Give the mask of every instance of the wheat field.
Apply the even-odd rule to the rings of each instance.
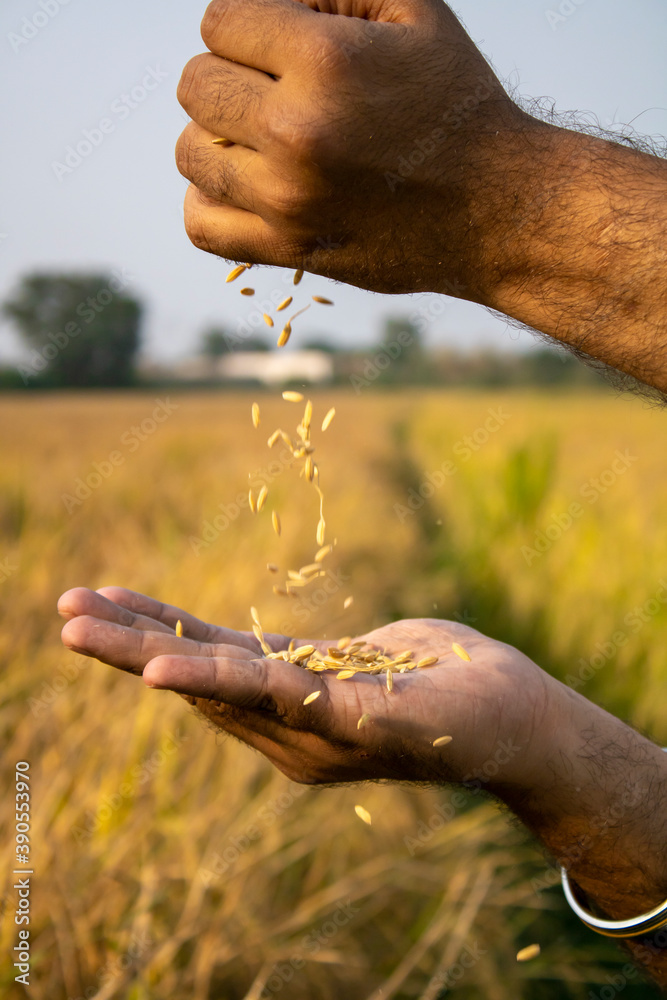
[[[317,789],[294,785],[249,749],[210,730],[180,698],[61,648],[55,600],[67,587],[119,584],[162,598],[216,623],[248,629],[250,604],[259,607],[265,629],[316,637],[355,634],[400,617],[453,617],[523,649],[549,671],[667,745],[664,641],[667,618],[667,525],[662,504],[667,477],[663,413],[633,398],[593,394],[405,391],[380,393],[316,390],[314,427],[333,404],[338,416],[317,443],[329,528],[338,541],[332,563],[337,584],[322,600],[286,602],[273,595],[265,566],[280,546],[296,567],[311,559],[318,506],[287,461],[265,447],[270,430],[297,422],[277,393],[6,394],[0,397],[0,647],[4,669],[2,730],[9,787],[14,790],[14,761],[29,761],[32,787],[31,997],[38,1000],[331,998],[435,1000],[451,992],[463,998],[589,998],[627,959],[606,942],[585,931],[565,908],[552,868],[525,831],[483,794],[385,784]],[[1,995],[11,998],[27,995],[15,982],[14,802],[11,794],[3,806]],[[279,543],[265,513],[254,519],[239,500],[264,481],[283,518]],[[515,953],[533,941],[542,944],[539,958],[518,965]],[[651,986],[634,983],[624,989],[627,998],[657,996]],[[359,800],[374,815],[371,829],[353,815]],[[262,425],[255,432],[249,414],[253,398],[261,403]]]

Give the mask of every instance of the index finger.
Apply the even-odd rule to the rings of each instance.
[[[219,56],[280,78],[299,55],[303,53],[305,33],[309,33],[315,26],[316,18],[323,16],[302,3],[291,0],[214,0],[209,5],[202,21],[201,29],[202,39],[210,51]]]

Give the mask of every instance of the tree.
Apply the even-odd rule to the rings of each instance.
[[[133,382],[135,357],[140,343],[140,326],[144,306],[135,298],[124,292],[131,278],[123,271],[116,270],[109,274],[51,274],[37,273],[24,277],[3,308],[3,312],[13,320],[30,349],[30,357],[19,369],[25,385],[35,383],[57,386],[124,386]]]
[[[233,341],[225,329],[217,328],[209,328],[202,336],[200,352],[204,357],[217,358],[232,350],[231,343],[240,351],[268,351],[270,347],[266,340],[260,336],[246,337],[241,340]]]

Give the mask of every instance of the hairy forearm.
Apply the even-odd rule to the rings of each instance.
[[[667,163],[657,157],[590,136],[547,125],[525,116],[519,126],[484,141],[480,150],[482,160],[496,163],[485,175],[496,178],[490,186],[480,171],[480,199],[470,196],[471,233],[480,234],[470,255],[471,269],[469,284],[474,298],[566,344],[665,392],[667,385]]]
[[[562,688],[565,714],[559,712],[557,729],[551,739],[558,748],[530,779],[530,786],[499,789],[498,794],[541,841],[573,881],[609,919],[620,920],[638,916],[661,904],[667,897],[667,754],[649,740],[574,692]],[[639,938],[625,941],[634,957],[659,984],[667,985],[667,948],[658,953]]]

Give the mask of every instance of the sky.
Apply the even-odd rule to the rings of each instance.
[[[182,202],[186,184],[174,166],[173,145],[188,119],[174,96],[183,65],[204,47],[198,30],[205,3],[158,3],[154,0],[5,0],[0,11],[0,85],[3,94],[0,223],[0,301],[6,298],[23,274],[33,271],[116,271],[147,304],[143,352],[153,359],[174,361],[194,352],[203,330],[215,324],[234,328],[252,307],[224,283],[226,263],[191,246],[182,226]],[[606,128],[630,122],[642,135],[667,135],[667,6],[663,0],[483,0],[462,0],[453,7],[503,80],[523,97],[550,97],[558,110],[593,113]],[[475,304],[433,295],[398,296],[378,295],[313,277],[304,277],[303,292],[330,295],[337,305],[317,322],[296,326],[290,347],[314,336],[325,336],[343,345],[368,345],[378,339],[385,317],[420,312],[429,317],[428,341],[434,345],[524,350],[537,342]],[[89,154],[65,173],[53,165],[63,162],[67,149],[106,118],[112,125]],[[20,357],[20,342],[8,322],[0,320],[0,366]],[[268,268],[252,278],[259,295],[291,279],[285,271]],[[121,96],[147,83],[143,99],[125,105]]]

